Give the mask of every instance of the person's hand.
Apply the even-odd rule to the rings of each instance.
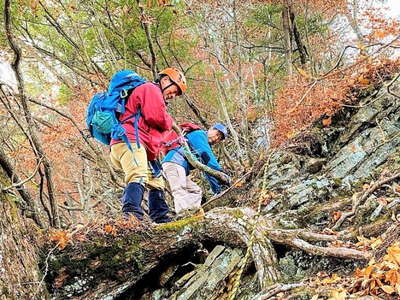
[[[232,172],[229,170],[223,169],[223,168],[219,170],[221,172],[225,174],[227,180],[229,185],[233,184],[232,183],[232,179],[231,176],[233,176],[233,172]]]
[[[228,186],[228,187],[232,185],[232,179],[228,174],[224,172],[225,176],[226,182],[225,182],[221,185],[225,185]]]

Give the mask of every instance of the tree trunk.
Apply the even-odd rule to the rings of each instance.
[[[44,287],[40,281],[39,271],[37,263],[38,259],[36,249],[35,235],[39,229],[32,220],[21,217],[15,201],[15,195],[4,192],[0,192],[0,214],[1,212],[0,224],[0,299],[27,299],[44,298],[46,294]],[[4,171],[0,167],[0,186],[9,186],[10,182]]]

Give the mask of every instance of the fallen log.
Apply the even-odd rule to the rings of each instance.
[[[328,241],[336,239],[327,235],[315,233],[304,230],[286,230],[274,229],[269,218],[263,217],[254,225],[256,212],[249,208],[218,208],[210,211],[203,216],[199,215],[185,219],[157,226],[142,225],[126,230],[127,224],[120,222],[118,227],[116,223],[112,223],[104,225],[107,229],[104,233],[87,234],[84,238],[82,234],[85,228],[76,231],[69,244],[62,250],[57,250],[52,253],[48,262],[48,271],[46,275],[46,281],[51,294],[56,297],[103,298],[114,299],[123,295],[139,297],[140,290],[138,286],[141,281],[154,281],[155,289],[162,287],[158,277],[162,270],[189,263],[194,253],[198,250],[203,248],[203,244],[224,245],[234,248],[245,249],[248,245],[252,229],[255,225],[255,237],[251,250],[251,256],[255,266],[260,287],[264,289],[279,280],[280,274],[277,265],[276,253],[272,241],[301,249],[317,255],[365,260],[370,257],[370,253],[353,249],[316,246],[304,240],[321,241]],[[48,252],[43,252],[44,257]]]

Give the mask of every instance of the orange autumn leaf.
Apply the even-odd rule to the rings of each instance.
[[[400,247],[396,246],[392,246],[387,249],[387,256],[384,257],[387,258],[391,261],[397,263],[399,266],[400,264]]]
[[[302,76],[306,78],[312,78],[312,76],[311,76],[304,70],[300,68],[297,68],[297,70],[301,76]]]
[[[115,230],[113,226],[108,224],[104,226],[104,231],[108,234],[114,234],[115,232]]]
[[[52,234],[50,236],[50,240],[51,240],[57,243],[60,250],[64,249],[70,240],[69,234],[65,231],[61,230],[57,230]]]
[[[334,212],[332,217],[334,221],[340,220],[338,219],[342,216],[342,212]]]
[[[400,275],[397,271],[392,269],[386,272],[385,273],[385,281],[390,283],[390,285],[394,286],[394,285],[399,283],[400,278],[399,274]]]
[[[369,278],[371,274],[374,269],[374,267],[375,266],[371,265],[369,266],[362,271],[362,274],[367,278]]]
[[[329,117],[327,118],[322,120],[322,122],[323,126],[327,127],[327,126],[331,125],[332,121],[331,117]]]
[[[377,31],[373,34],[375,38],[383,38],[387,36],[387,33],[385,31],[381,30],[380,30],[378,31]]]
[[[370,84],[370,80],[367,79],[362,76],[361,76],[359,77],[358,78],[358,83],[362,85],[366,85]]]

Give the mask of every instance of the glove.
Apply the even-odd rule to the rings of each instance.
[[[227,189],[229,188],[229,185],[223,184],[222,183],[219,187],[218,191],[214,193],[213,192],[213,197],[214,197],[222,193]]]
[[[232,179],[226,172],[222,172],[225,174],[225,179],[228,181],[223,183],[222,182],[221,186],[225,186],[230,187],[232,184]]]

